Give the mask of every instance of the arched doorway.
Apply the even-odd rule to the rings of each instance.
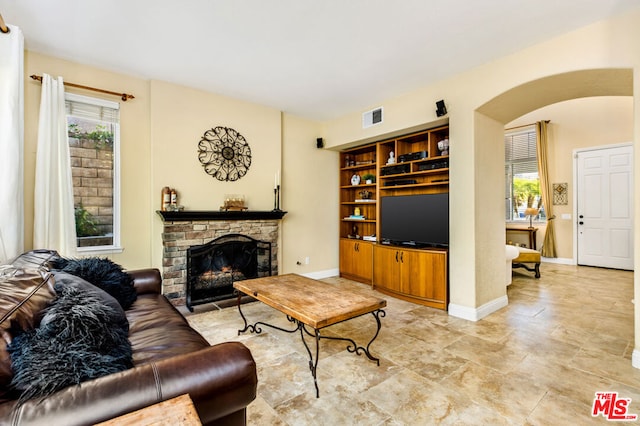
[[[581,98],[601,96],[633,96],[633,70],[624,68],[614,68],[612,69],[594,69],[575,71],[549,76],[520,85],[500,94],[476,109],[476,120],[475,129],[476,145],[486,142],[496,144],[500,139],[500,127],[495,125],[485,125],[489,121],[495,124],[505,124],[527,113],[548,105],[564,101]],[[633,353],[632,363],[634,367],[640,368],[640,352],[636,346]],[[636,304],[635,311],[635,336],[639,335],[640,326],[638,320],[640,316],[640,309]],[[639,241],[636,237],[634,244],[635,251],[638,252]],[[639,285],[636,275],[634,281],[637,295]],[[492,229],[496,230],[498,224],[491,223]],[[637,255],[635,265],[639,264]]]

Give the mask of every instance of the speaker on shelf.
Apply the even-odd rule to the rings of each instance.
[[[316,141],[316,146],[319,150],[320,149],[324,147],[324,143],[323,138],[317,138]]]
[[[436,102],[436,108],[437,106],[436,113],[438,117],[439,117],[443,116],[447,114],[447,110],[445,105],[444,100],[440,100]]]

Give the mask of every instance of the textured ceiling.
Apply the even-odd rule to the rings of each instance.
[[[307,118],[325,120],[368,108],[382,101],[594,22],[639,8],[637,0],[407,0],[184,0],[179,2],[162,0],[114,0],[99,2],[84,0],[0,0],[0,12],[8,24],[19,26],[24,32],[26,49],[147,79],[158,79],[265,105]]]

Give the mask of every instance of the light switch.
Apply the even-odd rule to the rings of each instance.
[[[570,220],[571,218],[571,214],[569,213],[563,213],[561,216],[562,219],[565,220]]]

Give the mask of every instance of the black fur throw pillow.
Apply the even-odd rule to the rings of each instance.
[[[90,283],[82,278],[63,271],[53,271],[54,281],[54,290],[57,296],[64,293],[63,287],[73,287],[86,294],[94,296],[99,299],[101,303],[111,307],[115,312],[110,316],[111,320],[126,331],[129,329],[129,324],[123,309],[116,299],[105,291]]]
[[[7,348],[12,360],[13,378],[10,386],[22,393],[19,400],[23,401],[35,397],[47,396],[56,391],[81,382],[125,370],[133,366],[131,345],[127,337],[128,333],[123,327],[119,312],[107,305],[96,295],[83,291],[77,287],[56,285],[58,296],[46,310],[39,327],[16,336]]]
[[[133,285],[133,280],[131,276],[122,270],[121,266],[106,258],[94,257],[75,259],[57,258],[50,262],[53,270],[61,270],[80,277],[105,291],[116,299],[125,310],[129,308],[137,298],[137,294]]]

